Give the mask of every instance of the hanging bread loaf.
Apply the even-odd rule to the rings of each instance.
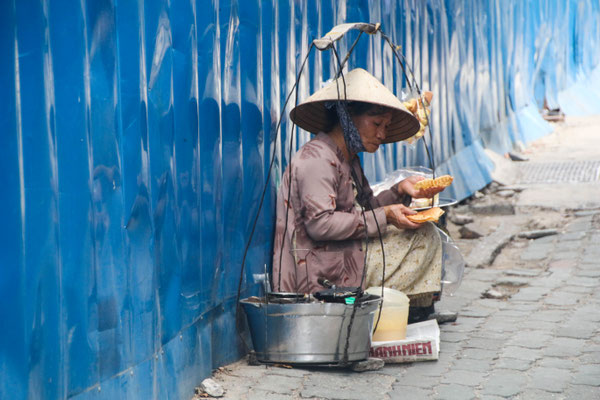
[[[425,179],[418,182],[414,185],[416,190],[427,189],[437,187],[441,187],[445,188],[451,184],[453,180],[453,177],[449,175],[445,175],[434,179]]]
[[[411,221],[417,223],[423,223],[429,221],[433,222],[437,222],[439,218],[445,213],[440,207],[434,207],[429,209],[419,212],[413,215],[409,215],[405,216]]]
[[[414,98],[403,103],[406,108],[418,119],[420,124],[420,128],[418,132],[410,138],[406,139],[408,143],[412,143],[424,135],[426,126],[429,124],[430,109],[430,105],[433,97],[433,92],[427,91],[423,92],[420,98]]]

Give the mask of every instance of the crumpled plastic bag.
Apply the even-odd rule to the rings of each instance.
[[[465,267],[465,262],[462,254],[452,238],[442,230],[438,229],[442,242],[442,293],[452,296],[461,285]]]
[[[433,178],[433,173],[432,169],[426,167],[418,166],[414,166],[412,167],[407,167],[395,170],[387,174],[383,181],[373,185],[371,187],[375,196],[381,192],[385,190],[390,189],[394,185],[410,176],[416,175],[421,176],[425,178]]]

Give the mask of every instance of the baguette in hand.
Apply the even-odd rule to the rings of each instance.
[[[449,175],[445,175],[434,179],[430,179],[432,178],[422,180],[416,183],[414,186],[416,190],[427,189],[437,187],[442,187],[444,188],[449,186],[453,182],[453,177]]]
[[[412,215],[407,215],[406,218],[413,222],[418,223],[423,223],[428,221],[437,222],[439,218],[445,213],[440,207],[434,207],[429,209],[422,211]]]

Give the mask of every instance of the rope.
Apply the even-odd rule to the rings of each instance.
[[[399,50],[400,46],[394,44],[388,36],[380,28],[379,32],[389,45],[402,69],[403,73],[408,85],[412,89],[414,85],[420,100],[422,93],[412,70],[406,61],[405,57]],[[435,178],[435,165],[434,161],[433,134],[428,113],[425,111],[425,116],[430,135],[432,137],[431,150],[431,154],[425,136],[423,136],[424,145],[428,159],[433,171],[433,178]],[[412,79],[412,84],[406,72],[407,67]],[[399,58],[402,57],[402,60]]]
[[[273,150],[265,182],[261,196],[257,212],[253,222],[252,228],[245,248],[241,265],[240,274],[238,285],[236,301],[236,330],[247,352],[251,349],[243,337],[239,326],[240,318],[240,302],[241,290],[243,279],[246,259],[252,239],[254,235],[257,224],[264,201],[265,196],[274,163],[276,152]],[[306,62],[314,44],[311,44],[302,65],[295,83],[286,99],[276,129],[275,134],[276,138],[279,132],[282,119],[289,101],[294,90],[296,90],[296,104],[298,99],[297,88],[300,77]],[[268,304],[268,297],[265,293],[265,298]],[[287,226],[287,214],[286,216],[286,228]]]

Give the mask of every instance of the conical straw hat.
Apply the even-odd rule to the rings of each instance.
[[[344,79],[341,77],[316,92],[303,102],[290,111],[290,117],[296,125],[312,133],[317,133],[328,129],[327,110],[324,106],[326,102],[338,100],[359,101],[389,107],[392,111],[392,120],[387,130],[386,138],[382,143],[390,143],[406,139],[417,133],[420,127],[418,119],[411,113],[407,109],[395,95],[373,76],[363,69],[357,68],[344,75]],[[344,96],[344,81],[346,90]]]

